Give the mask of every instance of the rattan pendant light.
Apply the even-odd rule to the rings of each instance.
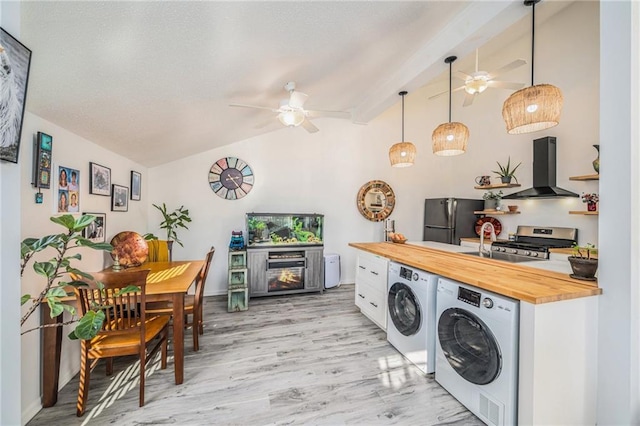
[[[554,127],[559,123],[563,101],[563,97],[559,88],[549,84],[534,85],[534,57],[535,15],[535,4],[541,0],[525,0],[524,5],[532,7],[532,31],[531,54],[531,86],[514,92],[503,104],[502,114],[509,134],[520,134],[529,133]]]
[[[452,63],[457,59],[456,55],[445,58],[445,63],[449,64],[449,122],[441,124],[434,130],[432,135],[433,149],[433,153],[440,156],[450,156],[459,155],[465,153],[467,148],[467,143],[469,136],[469,130],[463,123],[457,122],[451,122],[451,107],[452,85]]]
[[[409,142],[405,142],[404,137],[404,98],[408,91],[402,91],[398,93],[402,98],[402,142],[394,144],[389,150],[389,158],[392,167],[408,167],[413,165],[414,163],[417,150],[413,143]]]

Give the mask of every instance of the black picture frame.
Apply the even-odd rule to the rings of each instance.
[[[106,242],[106,213],[101,213],[83,212],[82,215],[92,215],[96,217],[94,221],[82,230],[82,236],[87,239],[95,243],[101,243]]]
[[[49,135],[38,131],[34,142],[33,157],[33,168],[32,185],[37,188],[46,189],[50,189],[52,166],[52,150],[53,138]]]
[[[10,124],[7,126],[0,126],[0,160],[13,163],[18,163],[21,134],[23,125],[31,57],[31,51],[0,26],[0,45],[2,49],[0,53],[0,85],[8,89],[2,91],[0,98],[0,108],[3,112],[2,120]]]
[[[135,171],[131,171],[131,180],[130,184],[131,192],[131,200],[137,201],[141,201],[141,173]]]
[[[118,212],[128,212],[129,188],[121,185],[113,184],[111,194],[111,211]]]
[[[107,167],[100,165],[96,163],[90,162],[90,171],[89,175],[90,181],[89,193],[94,195],[109,196],[111,195],[111,169]]]

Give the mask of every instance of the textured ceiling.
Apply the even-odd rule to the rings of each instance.
[[[231,102],[275,107],[287,95],[282,86],[288,81],[296,81],[299,90],[310,95],[306,107],[313,109],[350,111],[354,122],[367,123],[398,100],[398,90],[422,87],[445,70],[442,59],[452,53],[463,57],[527,15],[531,11],[519,2],[494,1],[292,2],[97,2],[26,1],[22,3],[21,41],[33,51],[27,103],[30,111],[106,148],[150,167],[281,128],[275,118],[270,125],[255,128],[270,118],[271,111],[228,107]]]

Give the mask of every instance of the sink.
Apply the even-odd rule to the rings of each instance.
[[[528,262],[535,261],[542,261],[546,259],[535,258],[526,256],[516,255],[508,253],[498,252],[492,251],[488,254],[480,254],[477,250],[472,252],[462,252],[458,253],[461,254],[478,257],[489,258],[495,260],[499,260],[508,262],[513,263]]]

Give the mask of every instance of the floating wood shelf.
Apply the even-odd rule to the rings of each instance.
[[[595,180],[599,180],[599,174],[589,174],[591,175],[587,175],[575,176],[569,177],[569,180],[578,181],[584,181]]]
[[[520,214],[520,211],[512,212],[508,211],[488,210],[484,210],[482,211],[474,211],[474,214],[491,215],[499,215],[516,214]]]
[[[569,211],[569,214],[584,215],[597,215],[600,213],[597,211]]]
[[[475,189],[479,189],[486,190],[490,189],[509,188],[520,187],[521,185],[516,183],[516,184],[511,183],[507,184],[499,183],[500,184],[495,184],[480,186],[474,186]]]

